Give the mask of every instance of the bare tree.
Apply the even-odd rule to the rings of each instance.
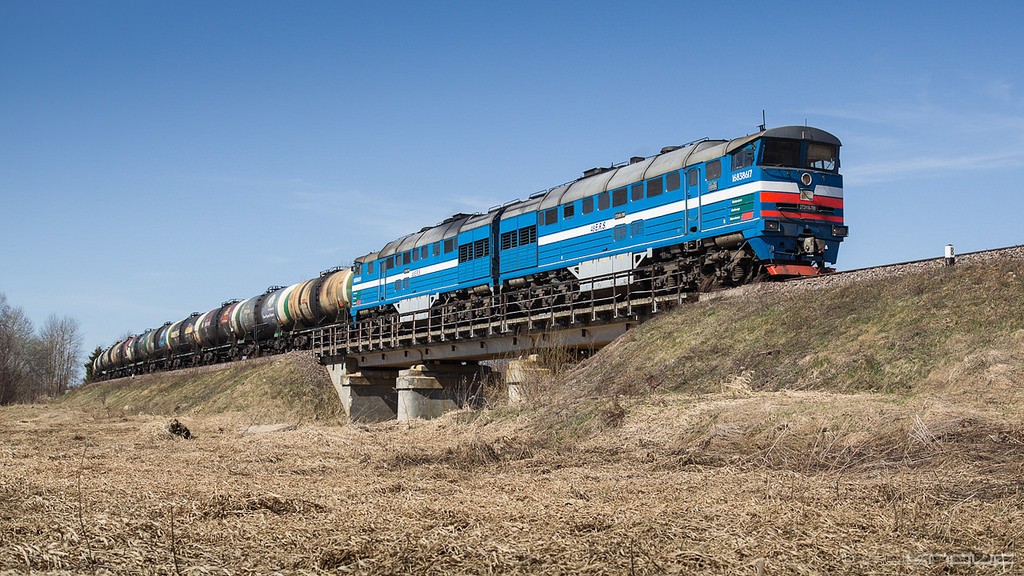
[[[0,405],[22,400],[31,395],[27,392],[28,384],[33,375],[32,370],[33,358],[31,354],[35,339],[31,322],[20,308],[9,306],[6,296],[0,293]]]
[[[39,340],[42,356],[41,376],[45,386],[44,394],[51,396],[56,396],[64,393],[77,381],[82,353],[82,339],[78,321],[68,315],[60,318],[51,314],[40,331]]]

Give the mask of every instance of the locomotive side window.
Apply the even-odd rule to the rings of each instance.
[[[438,257],[441,253],[441,243],[436,241],[433,245],[433,256]]]
[[[627,188],[620,188],[622,189],[615,190],[612,194],[612,205],[616,207],[624,205],[627,203]]]
[[[663,190],[663,181],[662,177],[657,177],[647,181],[647,197],[655,197],[662,194]],[[677,183],[678,181],[678,174],[677,176]]]
[[[752,145],[732,153],[732,169],[733,171],[752,166],[754,159],[754,150]]]
[[[687,173],[688,185],[690,187],[696,187],[698,180],[698,171],[694,169],[695,170],[691,170]]]
[[[635,183],[630,188],[630,201],[636,201],[644,199],[644,187],[643,183]],[[649,184],[654,181],[649,181],[648,184]]]
[[[385,262],[385,270],[389,270],[393,268],[394,266],[394,257],[388,257],[386,261]]]
[[[409,252],[405,252],[402,256],[402,264],[404,265],[409,264],[411,260],[411,256]]]
[[[563,205],[563,219],[569,219],[573,217],[575,213],[575,205],[571,203]]]
[[[556,223],[558,215],[557,212],[557,208],[552,208],[538,213],[538,224],[549,225]]]
[[[800,167],[800,142],[792,140],[775,140],[769,139],[764,141],[764,147],[762,155],[762,165],[767,166],[777,166]]]
[[[419,250],[414,248],[411,252],[411,258],[412,262],[417,262],[419,259]]]
[[[489,255],[489,239],[481,239],[459,247],[459,262],[461,263],[471,260],[485,257]]]
[[[680,172],[672,172],[666,175],[666,191],[671,192],[679,189],[680,185]]]
[[[813,169],[829,171],[835,171],[837,167],[837,152],[836,147],[828,144],[818,143],[813,142],[809,144],[807,154],[807,167]]]
[[[603,192],[598,195],[598,209],[603,210],[609,208],[610,204],[609,192]]]
[[[444,240],[444,253],[448,253],[452,252],[455,248],[456,242],[456,238],[451,238]]]
[[[706,180],[714,180],[718,179],[721,175],[721,160],[715,160],[715,161],[707,163],[706,168]]]
[[[500,240],[500,250],[508,250],[517,246],[518,244],[518,231],[511,231],[502,234]]]
[[[630,236],[634,237],[643,235],[644,231],[644,220],[638,220],[630,224]]]
[[[594,197],[587,197],[582,200],[582,214],[588,214],[594,211]]]
[[[420,257],[421,259],[425,259],[429,257],[430,246],[429,245],[425,245],[420,248]]]
[[[519,245],[525,245],[535,243],[537,238],[536,226],[529,226],[519,230]]]
[[[474,242],[474,258],[479,258],[484,257],[489,255],[489,239],[482,239]]]
[[[372,275],[374,272],[374,261],[369,261],[367,264],[366,269],[366,273]]]

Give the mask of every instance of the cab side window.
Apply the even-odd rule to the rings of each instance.
[[[732,170],[737,170],[752,166],[754,161],[754,150],[752,145],[732,153]]]

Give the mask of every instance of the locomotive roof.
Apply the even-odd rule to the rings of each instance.
[[[723,156],[759,138],[766,137],[816,141],[841,146],[839,139],[826,131],[808,126],[786,126],[766,130],[747,136],[731,140],[705,140],[675,149],[622,166],[605,170],[601,172],[552,189],[544,196],[537,209],[542,210],[614,189],[639,181]],[[525,211],[526,203],[510,208],[503,217],[508,217],[512,212],[521,213]]]
[[[544,196],[537,196],[509,205],[508,207],[502,214],[502,220],[518,216],[524,213],[535,211],[537,205],[543,200]]]
[[[761,137],[807,140],[841,146],[839,139],[826,131],[808,126],[783,126],[762,131],[732,140],[705,140],[668,150],[662,153],[621,166],[604,169],[599,169],[598,173],[556,187],[523,201],[507,204],[501,215],[501,219],[508,219],[532,211],[545,209],[597,194],[723,156]],[[404,236],[389,243],[377,253],[373,253],[355,260],[359,262],[374,260],[428,244],[486,225],[492,221],[498,209],[484,214],[457,214],[438,225]]]
[[[377,253],[357,259],[361,262],[385,258],[391,255],[432,243],[454,236],[462,229],[464,224],[482,215],[474,215],[458,214],[437,225],[425,228],[418,232],[406,235],[389,243]]]

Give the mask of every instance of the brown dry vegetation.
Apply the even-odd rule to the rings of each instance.
[[[526,404],[452,413],[432,422],[346,425],[323,399],[334,393],[322,375],[295,357],[172,378],[164,375],[88,387],[57,404],[6,408],[0,416],[0,570],[81,573],[493,573],[606,574],[1021,573],[1024,513],[1024,425],[1020,385],[1024,371],[1024,271],[1017,260],[881,280],[822,292],[764,293],[695,305],[647,323],[591,360],[553,380],[532,383]],[[244,436],[250,423],[298,423],[295,430]],[[171,416],[180,419],[197,437],[189,442],[165,433]]]

